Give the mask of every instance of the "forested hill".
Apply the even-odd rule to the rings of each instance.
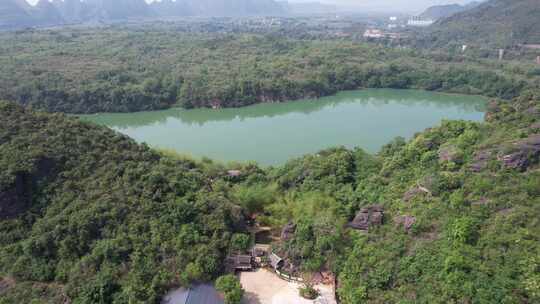
[[[430,37],[435,45],[460,44],[481,45],[485,45],[497,47],[509,47],[518,44],[540,44],[540,4],[538,0],[490,0],[474,8],[439,21],[433,26],[432,33]]]
[[[426,19],[438,20],[443,18],[447,18],[453,15],[473,8],[479,5],[479,2],[471,2],[471,3],[464,5],[457,4],[439,5],[434,6],[430,7],[423,12],[420,16]]]
[[[278,232],[290,221],[297,227],[286,238],[274,244],[274,249],[303,271],[332,271],[338,278],[338,294],[343,304],[373,303],[537,303],[540,299],[540,224],[540,95],[536,88],[525,91],[511,102],[490,102],[486,123],[448,121],[418,134],[408,142],[398,138],[384,147],[378,155],[369,155],[359,149],[334,148],[293,160],[282,166],[263,170],[254,165],[237,165],[240,176],[227,174],[227,168],[207,160],[201,163],[155,152],[113,131],[58,114],[36,113],[8,103],[0,103],[0,289],[0,303],[112,303],[157,303],[169,287],[214,279],[223,269],[223,259],[229,250],[245,249],[250,242],[244,226],[244,216],[258,214],[257,220]],[[347,227],[352,219],[368,214],[364,233]]]
[[[510,68],[500,64],[495,71],[489,61],[469,60],[459,54],[454,56],[445,54],[416,52],[409,49],[398,49],[338,40],[303,40],[271,35],[249,34],[211,34],[178,32],[172,27],[146,25],[142,27],[127,27],[118,26],[96,29],[72,29],[48,31],[27,31],[0,35],[0,99],[15,101],[23,105],[52,112],[86,113],[105,112],[128,112],[161,109],[177,105],[185,108],[204,107],[238,107],[256,103],[283,101],[331,95],[341,90],[364,88],[413,88],[508,98],[515,97],[525,81],[529,81],[537,72],[534,66],[516,63]]]
[[[40,299],[46,303],[66,303],[64,298],[69,297],[77,303],[155,303],[170,284],[187,284],[192,281],[209,280],[222,270],[222,262],[233,231],[242,231],[244,223],[242,211],[221,193],[212,189],[210,182],[226,175],[223,169],[211,174],[204,168],[191,161],[166,158],[126,137],[108,129],[80,122],[76,119],[57,114],[37,114],[3,102],[0,106],[0,246],[0,304],[33,303],[31,299]],[[4,294],[7,287],[11,295]]]

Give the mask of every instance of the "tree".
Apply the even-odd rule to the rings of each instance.
[[[215,285],[217,290],[224,294],[225,300],[225,304],[240,304],[242,298],[244,293],[244,291],[238,279],[234,275],[228,274],[230,275],[225,275],[218,278]]]

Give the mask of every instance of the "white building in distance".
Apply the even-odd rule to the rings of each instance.
[[[413,16],[408,20],[407,25],[412,26],[418,26],[423,27],[432,25],[434,22],[434,20],[430,19],[424,19],[421,17],[417,16]]]
[[[385,38],[385,35],[383,31],[376,29],[369,29],[367,30],[366,30],[363,36],[365,38],[380,39]]]

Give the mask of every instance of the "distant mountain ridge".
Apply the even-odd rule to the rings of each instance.
[[[430,30],[430,35],[431,43],[436,45],[455,44],[461,44],[484,45],[498,47],[507,47],[518,44],[540,44],[540,0],[492,0],[483,3],[471,9],[453,15],[447,18],[442,19],[435,23]]]
[[[440,5],[432,6],[425,10],[420,16],[423,18],[428,19],[437,20],[449,17],[458,13],[466,11],[475,7],[482,3],[476,1],[465,5],[456,4]]]
[[[45,26],[51,26],[65,23],[60,12],[55,5],[51,2],[47,0],[40,0],[35,7],[31,7],[29,12],[32,18],[32,21],[38,24]],[[18,2],[24,2],[23,0]]]
[[[155,1],[150,5],[156,13],[162,16],[169,16],[173,15],[182,16],[234,16],[257,15],[264,15],[281,14],[285,13],[284,7],[273,0],[179,0],[175,1],[169,0],[163,0],[159,2]]]
[[[0,28],[16,27],[27,26],[31,24],[32,20],[30,15],[18,2],[18,0],[2,0],[0,3]]]
[[[313,15],[333,13],[337,12],[337,6],[333,5],[326,4],[319,2],[315,1],[311,2],[303,2],[297,3],[284,1],[282,4],[288,11],[290,13],[294,15]]]
[[[280,15],[286,13],[286,8],[274,0],[169,0],[155,1],[149,4],[144,0],[41,0],[34,6],[29,5],[25,0],[0,0],[0,29],[13,29],[27,27],[49,26],[89,22],[104,22],[146,18],[193,16],[235,16],[258,15]]]

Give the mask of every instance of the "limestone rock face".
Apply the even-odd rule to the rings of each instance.
[[[526,114],[533,116],[540,117],[540,109],[536,106],[532,106],[534,107],[531,107],[526,110],[525,111]]]
[[[524,140],[520,141],[515,144],[516,151],[509,154],[504,155],[499,158],[503,163],[506,168],[516,169],[521,171],[525,171],[531,164],[538,160],[540,156],[540,135],[533,135],[528,138]]]
[[[348,226],[354,229],[368,231],[370,227],[375,226],[382,225],[384,217],[383,208],[377,205],[368,207],[362,208],[356,215],[352,222],[350,222]]]
[[[498,102],[496,101],[490,101],[487,106],[486,112],[485,115],[485,120],[488,121],[493,121],[498,113],[501,111],[501,108]]]
[[[397,226],[402,226],[407,233],[408,233],[416,221],[416,219],[414,216],[410,216],[404,215],[406,216],[399,216],[395,218],[394,217],[394,222],[395,222]]]
[[[470,166],[471,171],[475,172],[479,172],[486,168],[489,160],[490,159],[492,155],[492,151],[488,150],[483,150],[481,151],[477,151],[474,156],[473,159],[472,163]]]
[[[14,280],[9,278],[4,278],[0,277],[0,295],[4,292],[13,287],[15,284]]]
[[[532,124],[530,127],[530,129],[535,130],[540,130],[540,122],[539,122]]]
[[[444,147],[440,147],[438,155],[439,155],[439,162],[443,163],[444,162],[453,162],[457,163],[461,161],[460,156],[460,152],[458,148],[454,146],[448,146]]]
[[[418,195],[423,194],[423,192],[417,187],[413,187],[415,188],[412,188],[406,192],[404,194],[402,199],[404,200],[402,201],[408,202],[412,200],[412,199]]]

